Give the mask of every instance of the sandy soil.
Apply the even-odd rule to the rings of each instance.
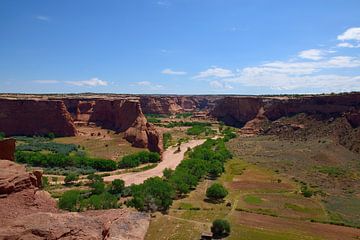
[[[184,155],[188,148],[193,148],[205,142],[205,138],[200,140],[190,140],[189,142],[181,144],[180,151],[176,153],[177,147],[170,147],[164,152],[162,156],[162,161],[155,168],[142,172],[128,173],[117,175],[113,175],[104,177],[104,182],[110,182],[116,179],[121,179],[125,181],[125,185],[128,186],[132,184],[140,184],[144,182],[148,178],[157,176],[161,177],[165,168],[175,169],[181,162],[184,158]]]

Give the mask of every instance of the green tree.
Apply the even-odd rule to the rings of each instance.
[[[104,182],[100,181],[97,181],[93,183],[89,186],[92,188],[92,194],[97,195],[101,194],[105,192],[105,186]]]
[[[206,192],[206,196],[210,199],[216,201],[222,200],[224,198],[228,195],[228,192],[224,186],[218,183],[215,183],[209,187]]]
[[[208,170],[209,174],[212,178],[216,178],[221,175],[224,171],[224,167],[222,162],[215,160],[216,161],[211,161],[211,162],[208,167]]]
[[[72,172],[68,173],[70,174],[67,174],[64,180],[65,184],[72,184],[79,179],[79,177],[76,173]]]
[[[225,237],[229,235],[231,230],[230,229],[230,225],[228,221],[227,220],[217,219],[215,220],[214,220],[212,224],[211,231],[213,233],[213,237],[217,238],[221,238]]]
[[[172,198],[174,194],[174,191],[170,184],[158,177],[153,177],[145,180],[143,184],[137,185],[132,186],[131,190],[133,195],[133,199],[129,203],[129,205],[143,211],[152,211],[150,212],[159,211],[167,211],[170,206],[171,206],[172,202]]]
[[[60,198],[58,204],[59,208],[66,210],[73,211],[77,211],[78,209],[78,204],[81,198],[80,191],[76,190],[71,190],[64,192],[62,196]]]
[[[1,141],[4,137],[5,139],[5,135],[6,136],[4,132],[0,132],[0,139]]]
[[[170,179],[171,175],[172,176],[174,172],[175,171],[169,168],[165,168],[163,171],[163,175],[166,180]]]
[[[110,193],[115,194],[122,194],[125,188],[125,182],[123,180],[119,179],[116,179],[112,181],[110,189]]]

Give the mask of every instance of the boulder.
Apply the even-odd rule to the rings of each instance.
[[[29,188],[33,189],[37,188],[41,186],[41,175],[27,172],[26,171],[25,167],[14,162],[6,160],[0,160],[0,195],[6,195],[10,194],[14,192],[18,192]]]

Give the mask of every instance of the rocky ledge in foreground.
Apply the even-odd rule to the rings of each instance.
[[[40,239],[53,240],[57,239],[72,240],[118,239],[143,239],[149,225],[149,215],[133,211],[129,209],[116,209],[75,213],[61,211],[56,208],[56,201],[52,199],[49,193],[38,188],[40,184],[35,174],[26,172],[24,167],[16,163],[5,160],[0,160],[0,189],[1,193],[0,204],[0,239]]]

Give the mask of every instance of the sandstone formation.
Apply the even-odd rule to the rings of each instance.
[[[10,139],[12,138],[8,139],[0,140],[0,159],[2,159],[14,161],[15,159],[15,150],[16,144],[15,146],[16,140],[14,139]]]
[[[41,239],[45,240],[66,239],[109,239],[143,239],[149,225],[149,218],[148,214],[140,213],[127,209],[116,209],[96,211],[89,211],[82,213],[61,212],[56,207],[56,203],[47,192],[39,190],[41,176],[38,172],[34,173],[27,173],[24,167],[13,162],[5,160],[0,160],[0,234],[0,239]],[[40,179],[35,177],[40,175]]]
[[[247,122],[254,119],[261,107],[264,109],[263,115],[272,121],[276,120],[282,117],[289,117],[301,113],[305,113],[311,115],[318,115],[325,118],[341,116],[356,109],[360,109],[360,93],[354,93],[352,94],[315,96],[293,97],[227,97],[219,101],[219,102],[211,113],[214,116],[228,124],[233,125],[242,126]],[[353,117],[355,123],[357,122],[355,117]]]
[[[162,142],[162,135],[158,133],[154,127],[150,124],[147,121],[141,110],[140,103],[137,99],[133,99],[125,98],[121,99],[115,98],[109,99],[65,99],[64,101],[69,111],[75,120],[76,121],[91,123],[95,123],[96,125],[106,129],[111,129],[116,131],[125,133],[125,139],[129,141],[135,147],[147,148],[151,151],[155,151],[161,153],[163,149]]]
[[[0,99],[0,132],[4,132],[7,136],[24,135],[45,135],[51,132],[58,136],[74,136],[77,132],[71,117],[64,104],[63,101],[31,99]]]
[[[39,172],[34,173],[30,173],[26,172],[25,167],[14,162],[6,160],[0,160],[0,195],[9,194],[31,188],[33,189],[41,186],[41,180],[42,174]]]
[[[141,105],[142,111],[146,114],[173,114],[185,112],[191,112],[199,110],[203,111],[204,110],[209,110],[213,109],[215,105],[218,100],[224,98],[221,96],[208,96],[204,95],[194,96],[184,96],[176,95],[172,96],[158,95],[141,95],[139,97]]]

